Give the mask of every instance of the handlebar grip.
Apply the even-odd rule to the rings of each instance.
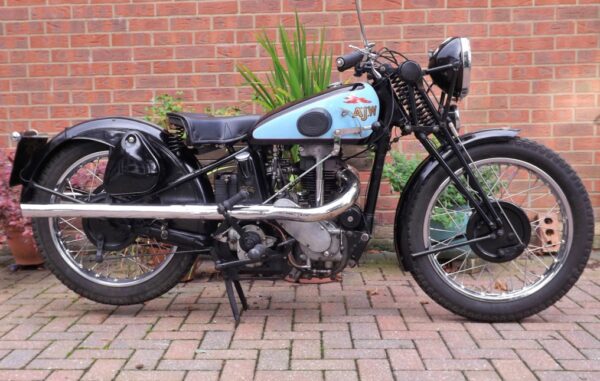
[[[357,63],[361,62],[364,56],[362,52],[358,51],[354,51],[352,52],[341,56],[336,59],[336,63],[338,71],[342,72],[350,68],[354,67]]]

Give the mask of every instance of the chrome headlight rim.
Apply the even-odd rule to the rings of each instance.
[[[460,96],[461,99],[467,96],[469,91],[471,75],[472,59],[472,54],[470,42],[469,38],[462,37],[460,38],[461,50],[462,72],[462,86]]]

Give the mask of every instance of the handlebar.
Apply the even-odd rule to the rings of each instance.
[[[353,67],[357,64],[361,62],[364,56],[363,52],[359,51],[354,51],[341,56],[336,59],[336,63],[338,71],[342,72],[348,69]]]

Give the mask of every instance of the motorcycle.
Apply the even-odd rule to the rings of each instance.
[[[32,132],[14,135],[19,140],[10,185],[23,185],[21,205],[23,215],[32,218],[35,238],[50,270],[69,288],[87,299],[114,305],[141,303],[157,297],[174,287],[193,265],[198,255],[210,254],[222,274],[234,318],[240,320],[236,291],[244,310],[249,307],[239,281],[249,277],[336,278],[346,267],[358,264],[372,236],[385,157],[394,141],[413,134],[429,154],[411,176],[398,202],[394,228],[395,247],[399,261],[433,300],[455,313],[474,320],[494,322],[519,320],[541,311],[559,300],[578,280],[590,255],[593,235],[593,215],[589,198],[579,177],[559,155],[540,144],[519,137],[516,129],[491,129],[460,135],[459,101],[468,95],[472,65],[469,39],[450,37],[431,53],[427,69],[388,47],[377,50],[367,39],[357,4],[363,46],[335,60],[339,71],[353,70],[356,77],[366,76],[367,81],[348,84],[333,83],[326,91],[261,115],[218,117],[184,112],[170,113],[168,130],[144,121],[121,117],[90,120],[66,129],[52,139]],[[374,156],[364,205],[357,202],[361,190],[359,175],[343,151],[353,145]],[[198,155],[219,149],[227,151],[221,158],[201,166]],[[299,159],[288,155],[292,145],[298,145]]]

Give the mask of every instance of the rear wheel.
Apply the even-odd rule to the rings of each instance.
[[[476,147],[468,150],[474,162],[471,167],[492,203],[505,222],[505,226],[516,244],[523,243],[517,250],[504,248],[512,247],[507,240],[498,238],[439,252],[414,259],[414,277],[426,293],[443,306],[456,313],[472,319],[487,321],[504,321],[521,319],[547,308],[563,296],[574,284],[583,271],[591,250],[593,234],[593,217],[591,205],[584,187],[577,175],[560,156],[546,148],[530,141],[518,139],[504,144],[495,144]],[[486,235],[486,227],[478,213],[468,203],[442,169],[438,167],[412,196],[405,235],[409,252],[415,253],[430,248],[437,248]],[[456,160],[451,160],[451,167],[468,188],[462,169]]]
[[[178,247],[160,242],[153,238],[138,236],[131,231],[128,220],[120,219],[57,218],[33,218],[33,229],[37,244],[46,259],[47,267],[70,289],[87,298],[101,303],[117,305],[137,304],[158,297],[176,285],[193,264],[196,255],[189,253],[177,253]],[[87,142],[68,146],[51,159],[40,176],[39,184],[84,202],[101,202],[105,195],[103,188],[104,171],[108,158],[108,151],[105,146]],[[52,194],[40,191],[35,196],[34,203],[47,204],[67,202]],[[101,237],[105,250],[100,261],[96,258],[100,231],[107,235]]]

